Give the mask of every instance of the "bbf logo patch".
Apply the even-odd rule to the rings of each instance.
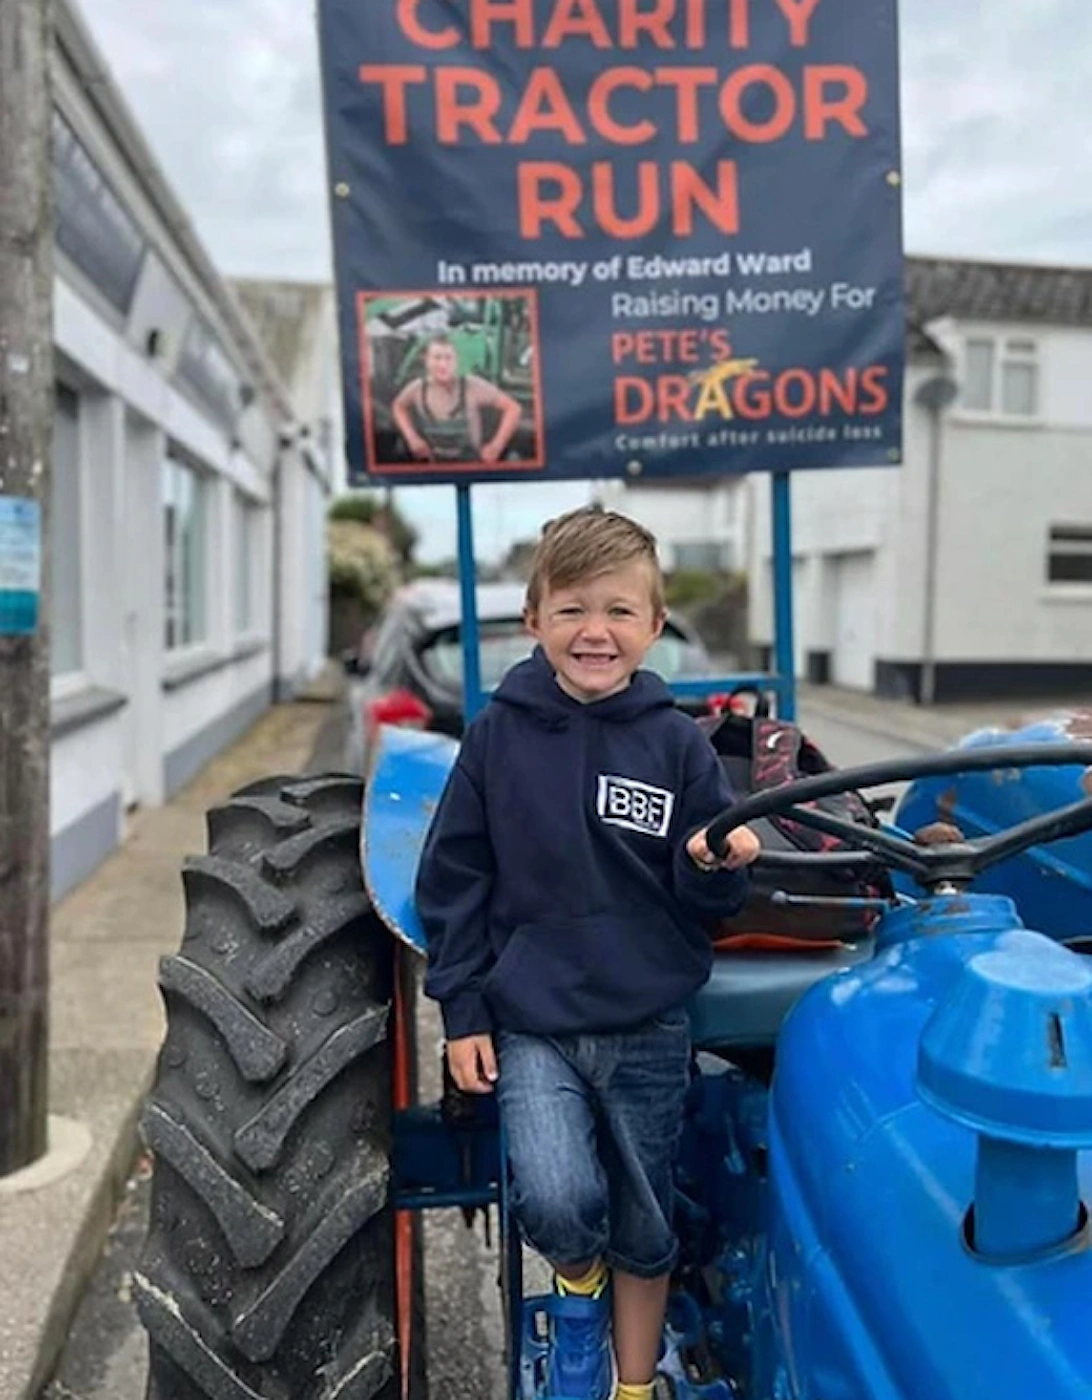
[[[598,779],[597,812],[604,822],[657,837],[666,837],[669,827],[675,798],[672,792],[626,778],[601,774]]]

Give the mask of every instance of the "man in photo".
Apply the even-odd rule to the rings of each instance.
[[[456,350],[447,336],[442,334],[430,338],[424,355],[424,375],[405,385],[392,404],[392,415],[413,457],[419,461],[495,463],[501,458],[519,424],[522,412],[519,401],[476,374],[459,374]],[[499,417],[495,431],[486,440],[483,428],[484,409],[494,409]]]

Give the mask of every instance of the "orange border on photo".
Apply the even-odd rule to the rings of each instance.
[[[483,474],[542,470],[545,466],[545,440],[539,312],[539,295],[537,289],[472,291],[445,288],[428,290],[390,290],[358,292],[356,297],[358,324],[359,354],[365,457],[369,475],[438,475],[475,472]],[[468,462],[378,463],[375,458],[374,414],[371,387],[371,368],[366,310],[368,301],[392,297],[428,297],[441,300],[476,298],[524,298],[529,304],[532,343],[534,351],[532,401],[532,409],[537,451],[532,460],[502,461],[492,464],[475,461]]]

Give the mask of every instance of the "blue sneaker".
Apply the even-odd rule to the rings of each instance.
[[[610,1400],[615,1388],[614,1362],[610,1334],[610,1293],[606,1291],[594,1298],[575,1295],[555,1295],[550,1302],[551,1334],[546,1389],[547,1400]]]

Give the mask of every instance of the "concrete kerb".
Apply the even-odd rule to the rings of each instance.
[[[182,931],[181,866],[184,856],[203,851],[203,812],[237,788],[273,772],[303,772],[340,696],[335,690],[329,699],[273,707],[240,740],[214,759],[164,808],[136,814],[126,841],[87,882],[54,907],[51,939],[56,959],[51,991],[50,1082],[51,1112],[86,1124],[93,1143],[75,1169],[55,1179],[29,1183],[36,1189],[0,1193],[0,1395],[5,1400],[35,1400],[56,1367],[77,1307],[95,1269],[139,1148],[138,1123],[162,1034],[162,1013],[153,971],[158,957],[176,952]]]
[[[116,1137],[90,1184],[83,1215],[78,1224],[72,1247],[42,1323],[29,1384],[24,1392],[15,1392],[15,1400],[35,1400],[48,1382],[66,1342],[72,1320],[99,1259],[127,1180],[140,1148],[138,1125],[142,1102],[151,1086],[152,1072],[150,1066],[131,1107],[117,1127]]]

